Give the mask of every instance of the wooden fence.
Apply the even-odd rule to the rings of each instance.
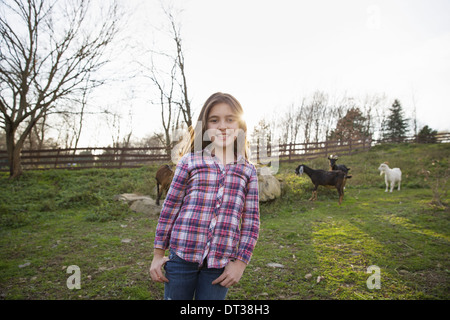
[[[114,148],[108,147],[106,148],[68,148],[32,150],[23,150],[21,154],[22,161],[21,163],[24,170],[33,169],[77,169],[100,168],[128,168],[139,167],[147,164],[162,163],[170,161],[170,156],[168,156],[164,147],[141,148]],[[9,170],[8,161],[6,151],[0,151],[0,171]]]
[[[170,163],[171,158],[165,147],[153,147],[151,148],[83,148],[28,150],[22,150],[22,166],[24,170],[37,169],[76,169],[99,168],[132,168],[152,164]],[[251,146],[251,160],[256,163],[268,163],[275,160],[281,162],[288,162],[313,159],[320,157],[326,157],[330,154],[347,155],[360,151],[367,150],[376,144],[392,142],[403,142],[412,143],[417,142],[450,143],[450,133],[437,134],[435,141],[419,141],[417,137],[405,137],[400,141],[367,139],[344,141],[330,141],[310,143],[298,143],[261,146]],[[7,152],[0,150],[0,171],[9,171]]]
[[[372,145],[372,139],[362,139],[358,140],[338,141],[331,141],[307,143],[280,144],[278,148],[278,162],[289,162],[312,159],[320,157],[327,157],[329,154],[348,155],[358,151],[361,151],[370,149]],[[259,157],[263,162],[263,157]]]

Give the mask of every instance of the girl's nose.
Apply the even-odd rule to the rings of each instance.
[[[221,120],[219,123],[219,127],[217,127],[221,130],[223,129],[224,131],[227,127],[227,124],[225,120]]]

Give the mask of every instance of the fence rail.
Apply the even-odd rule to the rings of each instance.
[[[76,169],[99,168],[133,168],[145,165],[166,163],[171,161],[170,150],[164,147],[134,148],[80,148],[28,150],[23,150],[21,154],[23,170],[40,169]],[[296,143],[260,146],[251,146],[251,160],[257,163],[268,163],[274,159],[280,162],[289,162],[303,160],[308,160],[329,155],[329,154],[348,155],[356,152],[370,149],[372,146],[383,143],[401,142],[412,143],[450,143],[450,133],[439,133],[430,141],[416,136],[399,139],[378,140],[366,139],[343,141],[331,141],[307,143]],[[0,171],[9,171],[7,152],[0,150]]]
[[[311,143],[302,143],[280,144],[279,147],[279,162],[288,162],[301,160],[306,160],[328,155],[331,154],[347,155],[358,151],[371,149],[370,148],[372,144],[372,139],[363,139],[359,140],[337,141],[330,141]]]
[[[33,169],[69,169],[106,168],[123,168],[138,167],[146,164],[159,163],[170,161],[170,157],[167,153],[166,148],[162,147],[136,148],[108,148],[80,148],[28,150],[23,150],[21,154],[22,166],[24,170]],[[0,151],[0,171],[9,170],[8,161],[6,151]]]

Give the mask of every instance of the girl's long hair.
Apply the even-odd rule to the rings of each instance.
[[[210,110],[217,104],[224,103],[231,107],[238,120],[239,128],[239,133],[237,138],[234,143],[234,150],[236,155],[240,154],[244,156],[246,160],[249,160],[248,155],[247,127],[246,123],[243,118],[243,109],[238,100],[231,95],[226,93],[218,92],[209,97],[204,104],[200,112],[195,129],[191,127],[189,129],[189,139],[186,139],[185,145],[181,150],[180,157],[189,152],[204,150],[211,142],[209,138],[205,133],[207,129],[207,121]]]

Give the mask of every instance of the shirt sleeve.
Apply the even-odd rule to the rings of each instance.
[[[188,164],[188,159],[189,153],[181,158],[176,167],[173,179],[163,204],[155,234],[154,247],[165,250],[169,248],[170,239],[174,223],[177,218],[185,196],[186,186],[189,177]]]
[[[256,244],[259,234],[260,222],[259,209],[258,181],[255,166],[252,166],[252,172],[248,184],[247,192],[245,200],[244,209],[242,216],[240,240],[236,258],[248,264],[251,258],[253,250]]]

